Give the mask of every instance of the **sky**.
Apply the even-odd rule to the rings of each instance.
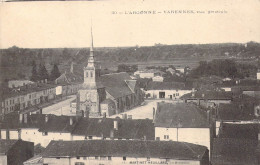
[[[216,43],[225,43],[229,42],[242,43],[250,41],[260,42],[260,0],[247,0],[249,1],[238,0],[155,0],[146,1],[136,0],[127,1],[124,0],[120,1],[87,1],[66,1],[48,2],[44,1],[38,2],[22,2],[0,3],[0,48],[7,48],[15,45],[24,48],[58,48],[69,47],[73,48],[82,47],[89,47],[90,43],[90,27],[92,21],[92,25],[95,47],[109,47],[132,46],[149,46],[158,43],[171,45],[174,44],[193,44]],[[134,11],[152,11],[156,14],[128,14]],[[194,13],[171,13],[176,10],[194,11]],[[220,11],[223,13],[213,13],[209,14],[208,11]]]

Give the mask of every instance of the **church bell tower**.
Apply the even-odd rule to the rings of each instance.
[[[101,68],[95,60],[94,53],[93,45],[93,41],[92,26],[91,27],[91,31],[90,54],[88,59],[88,63],[86,67],[84,67],[84,81],[82,87],[82,89],[78,91],[77,98],[77,114],[83,115],[81,114],[84,113],[84,116],[97,117],[101,115],[100,110],[100,103],[106,98],[106,94],[104,86],[101,84],[100,79],[100,74]]]

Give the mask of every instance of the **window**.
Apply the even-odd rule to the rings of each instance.
[[[111,156],[108,156],[108,160],[112,160]]]
[[[126,157],[123,157],[123,160],[126,160]]]
[[[86,77],[88,77],[88,72],[86,72]]]
[[[147,161],[150,161],[150,157],[147,157]]]
[[[80,157],[78,156],[75,158],[80,159]]]
[[[55,158],[58,159],[60,159],[60,157]]]
[[[83,157],[83,160],[87,160],[87,157]]]
[[[47,136],[48,134],[48,132],[43,132],[42,134],[43,136]]]
[[[91,76],[92,78],[93,76],[93,72],[90,72]]]
[[[169,139],[169,135],[164,135],[164,139]]]
[[[95,156],[95,160],[98,160],[98,156]]]
[[[92,137],[93,136],[88,136],[88,140],[89,138],[91,141]]]
[[[81,162],[75,162],[75,165],[85,165],[85,163]]]
[[[106,160],[106,157],[105,156],[101,156],[100,159],[101,160]]]

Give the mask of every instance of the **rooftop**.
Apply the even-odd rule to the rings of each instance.
[[[190,90],[193,88],[189,88],[185,87],[185,84],[184,83],[176,82],[156,82],[152,81],[150,82],[149,82],[146,88],[146,90],[182,90],[187,89],[185,90]]]
[[[144,139],[145,136],[147,140],[151,140],[154,139],[155,134],[154,129],[154,125],[151,120],[145,119],[133,120],[135,119],[129,119],[125,120],[121,119],[99,118],[82,118],[77,125],[74,130],[72,134],[78,135],[91,136],[104,137],[108,137],[109,139],[111,131],[113,131],[113,137],[115,138],[130,139]],[[114,121],[118,121],[118,130],[114,130]]]
[[[217,100],[231,100],[232,98],[232,92],[218,91],[196,91],[193,93],[189,93],[182,96],[181,99],[200,99]]]
[[[218,137],[221,138],[230,138],[239,139],[258,140],[258,133],[260,130],[260,124],[236,124],[222,123],[222,124],[219,131]]]
[[[141,157],[148,158],[146,157],[157,158],[166,158],[184,160],[201,160],[202,156],[208,151],[206,147],[189,143],[168,141],[152,141],[130,140],[86,140],[84,141],[51,141],[43,153],[43,157],[67,157],[84,156],[88,157],[97,156],[101,156],[124,157],[122,156],[131,157]]]
[[[24,95],[35,92],[42,91],[47,89],[51,89],[56,87],[56,85],[44,83],[36,83],[32,84],[28,84],[24,86],[13,88],[7,88],[2,90],[0,94],[0,96],[1,94],[3,99],[4,99],[12,97]]]
[[[236,103],[226,104],[220,103],[218,109],[217,119],[220,120],[248,120],[259,119],[259,117],[255,116],[254,111],[254,104],[248,104]]]
[[[206,112],[196,106],[197,105],[186,103],[178,103],[174,104],[168,103],[159,103],[157,108],[155,120],[155,126],[158,127],[165,127],[170,128],[168,127],[176,128],[174,127],[191,128],[208,128],[209,124],[207,120],[207,116]]]
[[[100,81],[105,88],[106,91],[115,98],[123,97],[123,96],[132,94],[133,93],[131,89],[131,88],[133,84],[131,82],[130,88],[126,82],[127,81],[132,80],[128,73],[124,73],[126,72],[123,72],[119,73],[115,73],[103,75],[100,76]]]
[[[13,146],[18,140],[5,140],[1,139],[0,142],[0,154],[6,154]]]
[[[224,138],[215,138],[213,142],[212,158],[211,161],[213,165],[258,165],[256,151],[257,145],[257,141],[250,140],[246,139],[242,139]]]

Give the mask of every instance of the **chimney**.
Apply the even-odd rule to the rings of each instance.
[[[71,64],[70,72],[73,73],[73,61]]]
[[[73,125],[73,119],[74,118],[70,117],[70,125]]]
[[[195,92],[195,88],[192,88],[192,92]]]
[[[25,112],[24,117],[24,123],[27,123],[27,114]]]
[[[127,114],[123,114],[122,119],[127,119]]]
[[[144,138],[145,142],[147,139],[145,135]]]
[[[45,115],[45,122],[47,123],[49,119],[48,115]]]
[[[207,113],[207,120],[210,125],[210,110],[208,110]]]
[[[23,121],[23,114],[19,114],[19,123],[22,123]]]
[[[202,95],[203,99],[205,96],[204,92]]]
[[[118,130],[118,121],[116,120],[114,120],[114,129],[117,130]]]
[[[49,82],[47,81],[49,80],[45,79],[45,83]]]
[[[195,93],[193,91],[191,97],[195,97]]]

